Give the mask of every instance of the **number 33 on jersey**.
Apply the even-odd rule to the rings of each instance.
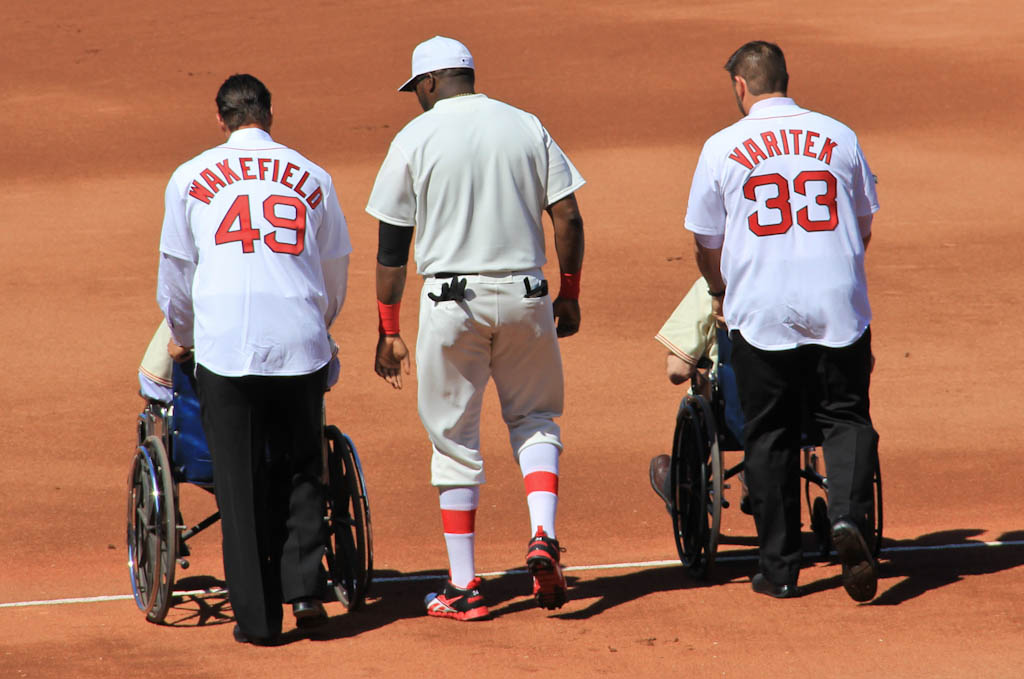
[[[780,98],[773,101],[774,106],[761,108],[709,138],[703,149],[693,179],[686,218],[687,228],[696,233],[721,236],[734,248],[752,236],[762,238],[789,234],[794,225],[807,234],[835,231],[842,223],[856,227],[857,216],[870,214],[878,208],[873,178],[852,130],[828,116],[797,107],[790,99]],[[745,246],[756,247],[753,242],[744,242]],[[741,228],[747,235],[735,232]]]
[[[728,327],[742,330],[747,341],[762,349],[789,349],[810,338],[826,346],[844,346],[855,340],[870,317],[863,267],[848,265],[862,259],[865,247],[857,218],[871,216],[878,208],[874,179],[854,132],[842,123],[820,113],[801,108],[788,97],[775,97],[755,102],[746,117],[710,137],[701,151],[691,186],[685,225],[710,248],[723,247],[722,272],[728,291],[724,306]],[[851,308],[855,311],[839,319],[835,310]]]

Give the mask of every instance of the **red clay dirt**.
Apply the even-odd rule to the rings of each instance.
[[[227,74],[251,71],[275,94],[275,137],[322,163],[334,176],[355,243],[348,302],[334,329],[344,361],[342,384],[327,397],[329,419],[354,437],[365,465],[373,516],[379,581],[364,612],[346,614],[334,603],[326,640],[299,639],[274,650],[237,645],[223,599],[189,600],[171,610],[171,626],[148,625],[130,600],[0,607],[0,677],[237,676],[662,676],[1009,677],[1024,667],[1024,522],[1019,471],[1022,364],[1015,359],[1023,330],[1019,187],[1012,162],[1019,151],[1020,63],[1006,52],[1024,38],[1019,9],[1011,2],[613,2],[368,2],[78,3],[8,2],[0,44],[5,71],[0,246],[0,338],[7,360],[0,392],[0,604],[129,594],[124,538],[125,480],[135,437],[137,363],[159,318],[154,293],[163,190],[174,166],[222,140],[214,122],[213,93]],[[663,377],[663,351],[651,338],[696,275],[690,238],[681,225],[690,177],[703,139],[738,117],[722,64],[734,48],[751,38],[777,41],[787,52],[794,98],[853,126],[878,177],[881,205],[867,262],[875,317],[873,411],[882,440],[887,546],[877,600],[857,606],[842,592],[836,565],[817,561],[801,575],[808,595],[782,602],[750,592],[751,559],[722,563],[707,583],[690,580],[677,564],[572,571],[572,600],[555,615],[532,606],[526,574],[488,579],[496,620],[470,625],[424,617],[421,600],[433,582],[405,578],[446,569],[434,490],[428,484],[429,447],[415,414],[415,388],[396,393],[373,374],[375,224],[362,210],[391,137],[419,111],[413,97],[398,94],[415,43],[438,33],[462,39],[476,55],[479,90],[536,113],[590,182],[578,193],[588,235],[581,334],[563,342],[567,399],[559,532],[570,567],[676,559],[668,518],[647,485],[649,456],[667,451],[680,392]],[[488,395],[483,436],[489,471],[478,522],[478,568],[486,573],[521,567],[529,528],[521,485],[492,394]],[[202,586],[222,576],[217,528],[197,540],[182,586]],[[749,558],[753,524],[735,509],[726,510],[723,549]],[[201,490],[182,489],[186,521],[196,522],[212,504]],[[407,308],[402,325],[414,337],[416,315]]]

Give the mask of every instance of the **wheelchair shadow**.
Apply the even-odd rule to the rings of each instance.
[[[447,573],[429,571],[406,573],[386,570],[374,572],[375,580],[371,583],[369,595],[363,605],[355,611],[348,611],[334,600],[325,601],[328,617],[328,623],[313,630],[291,629],[280,636],[280,644],[286,644],[301,640],[326,641],[351,637],[386,626],[401,619],[425,616],[423,601],[425,594],[443,585]],[[201,627],[236,623],[223,580],[210,576],[192,576],[175,582],[175,598],[164,621],[165,625],[173,627]],[[285,604],[284,613],[287,627],[291,609]],[[430,576],[436,576],[436,582],[432,582]]]
[[[986,532],[980,529],[957,529],[923,535],[915,539],[900,541],[884,541],[880,566],[880,578],[903,578],[875,598],[869,605],[882,606],[898,605],[936,589],[953,584],[968,576],[987,575],[1024,565],[1024,544],[1009,544],[986,547],[984,541],[970,539]],[[999,535],[997,542],[1024,542],[1024,530],[1016,530]],[[836,586],[840,586],[836,577]]]
[[[165,625],[172,627],[200,627],[234,623],[234,618],[223,581],[211,576],[191,576],[175,581],[175,595],[164,621]],[[202,592],[195,595],[191,592]]]
[[[328,623],[313,630],[290,629],[281,635],[279,643],[284,645],[303,640],[326,641],[354,637],[404,619],[425,616],[423,600],[427,591],[436,591],[445,581],[446,573],[431,571],[406,573],[390,570],[377,570],[365,603],[355,611],[347,611],[335,601],[325,601],[328,615]],[[235,620],[223,581],[211,576],[192,576],[175,582],[175,598],[164,621],[165,625],[173,627],[198,627],[234,624]],[[284,613],[287,627],[291,609],[285,604]],[[433,582],[431,576],[437,576]]]

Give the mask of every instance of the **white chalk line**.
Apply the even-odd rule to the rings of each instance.
[[[1024,546],[1024,540],[912,546],[898,546],[888,547],[881,550],[882,555],[897,553]],[[49,606],[131,600],[134,595],[124,594],[16,602],[0,603],[0,609],[39,606]],[[567,572],[653,568],[680,565],[678,559],[575,566],[566,566],[563,570]],[[399,582],[432,581],[445,577],[443,572],[402,576],[385,576],[372,578],[374,583]],[[175,591],[173,595],[181,597],[195,597],[225,595],[228,591],[223,588],[208,588],[186,591]],[[732,555],[727,552],[719,552],[715,559],[715,563],[753,561],[757,559],[756,553],[748,553]],[[498,577],[514,574],[526,573],[525,567],[507,570],[480,573],[480,577]]]

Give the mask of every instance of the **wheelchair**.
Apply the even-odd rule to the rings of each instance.
[[[179,503],[179,484],[188,482],[214,493],[212,462],[200,421],[199,404],[189,364],[174,364],[172,404],[150,401],[137,418],[138,442],[128,474],[127,525],[128,564],[134,600],[149,622],[162,624],[174,598],[175,568],[188,569],[188,540],[220,520],[218,511],[189,528],[184,524]],[[366,486],[360,460],[351,438],[332,425],[325,425],[323,438],[327,499],[325,517],[330,534],[324,560],[329,592],[351,612],[364,604],[373,574],[372,528]]]
[[[677,411],[670,466],[671,489],[670,506],[675,543],[681,563],[692,577],[705,579],[713,568],[720,537],[722,510],[730,506],[724,495],[729,480],[744,472],[744,461],[726,468],[724,451],[743,451],[742,439],[743,423],[731,360],[731,343],[725,330],[718,329],[719,362],[717,371],[702,377],[695,376],[690,392],[683,397]],[[802,449],[803,464],[800,471],[811,531],[817,540],[821,558],[827,558],[832,548],[827,500],[828,480],[820,449],[822,437],[812,426],[805,426]],[[882,483],[880,466],[876,452],[873,476],[873,505],[870,519],[874,529],[865,538],[874,556],[878,556],[881,547],[883,528]],[[698,365],[698,369],[709,370],[711,362],[705,358]],[[703,379],[708,383],[706,388],[696,383]]]

